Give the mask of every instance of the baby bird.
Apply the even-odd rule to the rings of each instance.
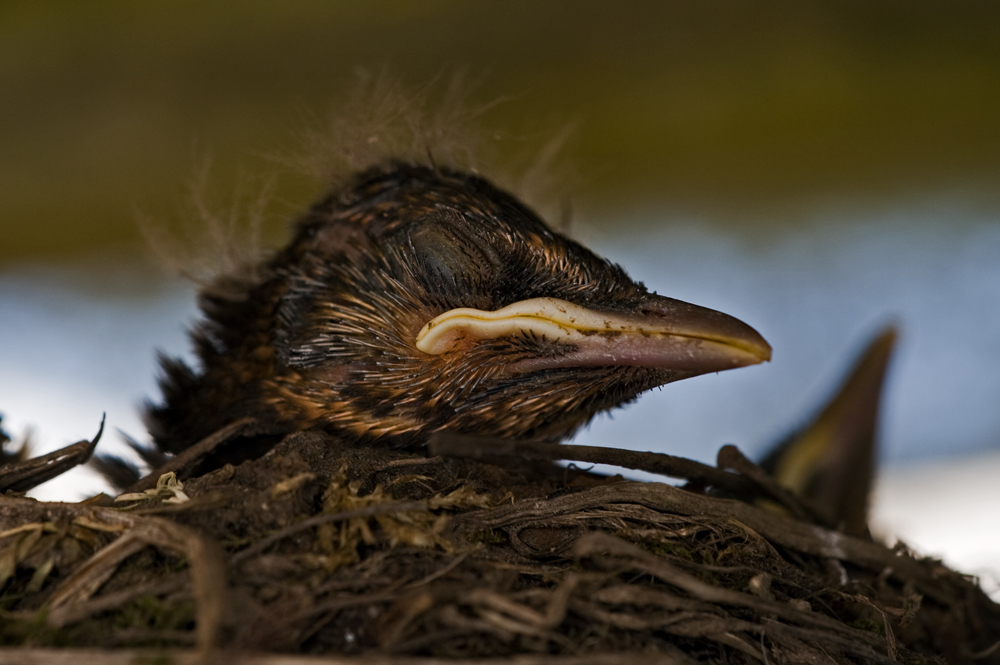
[[[627,402],[650,388],[697,375],[769,361],[771,347],[754,329],[729,315],[651,293],[619,267],[553,230],[513,196],[473,174],[405,162],[391,162],[362,172],[313,207],[298,224],[292,242],[257,270],[255,278],[224,277],[199,298],[205,319],[192,333],[200,365],[197,370],[176,359],[163,359],[163,402],[148,409],[147,422],[157,448],[176,454],[230,423],[250,415],[276,433],[322,429],[350,442],[419,447],[436,431],[550,442],[564,440],[598,413]]]
[[[772,475],[777,483],[797,495],[808,499],[829,523],[850,534],[868,536],[868,512],[878,453],[878,426],[883,388],[898,336],[895,326],[887,326],[869,342],[833,396],[807,425],[772,448],[760,463],[761,467]]]

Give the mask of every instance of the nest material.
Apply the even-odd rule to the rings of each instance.
[[[900,547],[893,549],[747,503],[661,484],[623,481],[524,457],[473,459],[416,456],[404,451],[346,448],[325,434],[292,434],[262,458],[178,483],[167,477],[144,493],[113,505],[42,503],[8,494],[0,502],[0,662],[125,662],[153,647],[180,661],[217,657],[222,662],[279,662],[276,652],[395,662],[417,657],[480,659],[515,656],[522,662],[601,662],[854,663],[999,662],[1000,611],[969,578]],[[687,475],[726,474],[735,488],[748,477],[684,461]],[[46,651],[47,646],[99,651]],[[552,456],[543,445],[530,457]]]

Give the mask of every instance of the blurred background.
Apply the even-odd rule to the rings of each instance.
[[[570,233],[662,294],[723,310],[755,326],[775,347],[773,363],[673,384],[592,425],[576,442],[666,451],[712,462],[720,445],[732,442],[756,456],[814,414],[879,327],[894,321],[903,333],[884,396],[880,477],[874,510],[875,530],[982,577],[985,588],[996,589],[1000,566],[1000,346],[1000,5],[984,2],[641,3],[637,2],[248,2],[5,2],[0,5],[0,411],[5,429],[41,453],[93,435],[106,411],[105,451],[117,447],[116,428],[143,440],[137,405],[155,395],[156,353],[189,354],[185,331],[196,319],[193,286],[155,266],[136,221],[148,217],[168,226],[182,223],[198,170],[209,162],[210,193],[224,210],[242,186],[266,177],[273,186],[264,239],[280,245],[288,222],[322,192],[316,180],[281,165],[301,147],[302,130],[342,102],[362,69],[389,71],[414,86],[463,68],[475,82],[469,102],[492,105],[480,121],[503,138],[493,149],[513,155],[572,125],[563,161],[576,176],[564,194],[573,209]],[[39,498],[74,500],[101,488],[95,477],[80,469],[35,491]]]

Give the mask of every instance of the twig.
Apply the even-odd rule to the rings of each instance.
[[[580,538],[574,549],[577,557],[585,557],[604,552],[617,556],[629,557],[646,572],[686,592],[697,599],[708,602],[750,608],[762,614],[772,614],[787,621],[840,633],[854,639],[872,644],[876,643],[876,638],[833,619],[816,613],[802,611],[784,603],[708,584],[685,572],[659,557],[643,550],[637,546],[606,533],[594,532]]]
[[[25,492],[87,461],[91,456],[103,433],[105,419],[103,415],[99,430],[91,441],[84,440],[39,457],[0,466],[0,494],[10,491],[17,492]]]
[[[167,594],[181,588],[186,584],[188,576],[186,572],[179,572],[163,578],[159,578],[112,593],[106,594],[83,603],[72,605],[67,605],[51,610],[47,616],[47,623],[52,626],[59,627],[75,623],[95,614],[115,609],[133,600],[147,595],[151,596]]]
[[[172,458],[166,463],[142,478],[126,489],[123,493],[140,493],[155,487],[160,476],[170,472],[175,472],[179,478],[185,479],[189,476],[184,472],[193,468],[209,454],[217,448],[237,437],[268,433],[255,418],[247,417],[236,421],[220,429]]]
[[[189,649],[26,649],[0,649],[0,665],[132,665],[143,662],[168,662],[174,665],[194,665],[203,661],[197,651]],[[253,652],[218,651],[210,662],[243,665],[452,665],[457,661],[446,658],[418,658],[372,653],[362,657],[336,656],[310,656]],[[694,661],[680,654],[655,654],[623,653],[619,654],[592,654],[583,656],[555,657],[545,654],[522,655],[513,657],[476,659],[477,665],[690,665]]]
[[[814,522],[831,528],[836,527],[818,509],[813,506],[803,497],[798,497],[777,484],[765,470],[750,460],[735,446],[730,444],[722,446],[717,455],[717,466],[721,469],[731,469],[749,480],[760,488],[756,494],[762,494],[778,502],[800,520]]]
[[[221,550],[213,541],[189,528],[163,518],[133,515],[112,509],[83,504],[41,503],[32,500],[0,496],[0,515],[23,522],[72,523],[86,528],[109,532],[122,531],[122,536],[103,548],[70,575],[50,596],[50,608],[68,607],[86,602],[128,556],[147,544],[175,553],[187,559],[189,563],[196,606],[196,638],[198,649],[203,656],[211,651],[216,641],[226,600],[226,571]]]
[[[294,534],[326,523],[374,516],[387,513],[423,509],[427,506],[420,502],[394,502],[377,504],[354,510],[336,513],[322,514],[302,521],[285,528],[235,554],[231,558],[231,564],[235,566],[262,552],[272,545]]]
[[[492,457],[515,457],[521,459],[544,460],[548,461],[569,460],[595,464],[608,464],[701,483],[742,495],[758,495],[757,485],[738,475],[692,460],[661,453],[631,451],[608,447],[572,445],[498,439],[439,432],[433,436],[428,446],[430,454],[448,457],[462,457],[482,460]]]
[[[551,519],[560,515],[588,508],[599,508],[620,503],[641,505],[661,512],[700,517],[709,516],[734,520],[748,527],[770,541],[797,551],[817,556],[842,560],[877,571],[889,569],[913,581],[925,583],[929,593],[933,591],[934,583],[931,570],[906,555],[899,555],[881,545],[809,524],[781,515],[761,510],[740,501],[704,496],[659,483],[621,482],[554,497],[542,502],[530,499],[489,509],[454,516],[454,527],[461,529],[499,528],[512,523],[534,519]]]

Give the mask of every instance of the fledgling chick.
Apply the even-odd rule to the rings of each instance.
[[[888,368],[898,337],[895,327],[889,325],[871,340],[832,397],[808,425],[774,446],[759,464],[778,484],[811,502],[828,522],[853,535],[868,536],[868,512],[878,452],[877,437],[882,392]]]
[[[255,279],[227,278],[200,296],[205,319],[192,333],[201,367],[195,369],[176,359],[163,359],[163,403],[148,409],[147,422],[157,447],[176,454],[236,419],[252,416],[276,432],[321,429],[351,441],[420,446],[436,431],[553,442],[565,439],[600,412],[632,400],[645,390],[681,379],[770,360],[771,348],[755,330],[731,316],[652,293],[616,266],[553,230],[517,199],[476,175],[406,162],[391,162],[362,172],[316,205],[299,223],[292,242],[258,270]]]

